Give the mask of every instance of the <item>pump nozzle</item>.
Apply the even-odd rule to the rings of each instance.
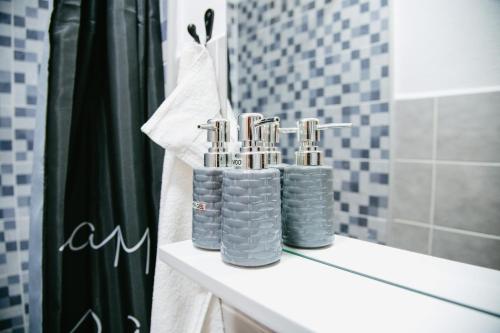
[[[224,119],[209,119],[206,124],[199,124],[197,128],[207,130],[207,141],[212,143],[225,142],[230,142],[230,135],[229,124],[228,120]]]
[[[197,126],[199,128],[197,129],[213,130],[215,129],[215,126],[212,124],[210,124],[206,123],[208,124],[201,124]]]
[[[207,141],[212,143],[212,144],[207,153],[204,154],[204,165],[207,167],[226,167],[230,165],[231,160],[231,156],[229,152],[227,152],[226,143],[230,141],[230,133],[229,122],[225,119],[209,119],[206,124],[201,124],[197,126],[200,129],[207,130]]]
[[[326,123],[328,124],[319,125],[317,128],[320,130],[331,128],[348,128],[352,127],[352,123]]]
[[[257,126],[261,126],[265,124],[272,123],[279,123],[280,120],[279,117],[271,117],[269,118],[265,118],[259,121],[254,125]]]

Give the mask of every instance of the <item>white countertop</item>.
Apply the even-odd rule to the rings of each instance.
[[[221,261],[219,252],[201,250],[193,247],[190,240],[160,247],[159,255],[161,260],[209,290],[229,304],[273,330],[280,332],[415,332],[500,332],[500,318],[489,314],[355,274],[289,253],[284,253],[280,263],[262,268],[241,268],[225,264]],[[336,244],[332,247],[320,251],[341,251],[342,237],[337,237]],[[490,303],[484,302],[496,310],[494,302]],[[351,253],[344,252],[346,262]],[[394,259],[389,256],[386,263]],[[343,245],[354,246],[348,242]],[[419,276],[426,273],[418,271]]]

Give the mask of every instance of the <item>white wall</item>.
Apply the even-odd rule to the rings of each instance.
[[[393,0],[393,11],[392,31],[393,35],[393,97],[398,98],[448,94],[453,92],[500,90],[500,0]]]

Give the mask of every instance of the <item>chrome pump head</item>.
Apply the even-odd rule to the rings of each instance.
[[[334,123],[320,124],[318,119],[314,118],[305,118],[298,121],[296,128],[280,128],[281,133],[298,133],[299,149],[295,154],[297,165],[306,166],[319,166],[323,165],[323,153],[316,144],[320,141],[320,130],[332,128],[340,128],[351,127],[353,123]]]
[[[258,113],[242,113],[239,118],[239,139],[242,143],[239,154],[237,152],[233,165],[240,168],[249,169],[265,169],[268,165],[268,160],[266,152],[264,148],[263,142],[267,132],[267,124],[274,121],[277,118],[264,118],[262,114]]]
[[[262,146],[264,151],[266,155],[267,163],[270,165],[276,165],[281,164],[282,160],[281,153],[280,149],[275,146],[279,143],[280,125],[280,121],[279,117],[272,117],[270,118],[263,119],[258,123],[256,124],[259,138],[262,142]]]
[[[225,119],[209,119],[206,124],[197,125],[199,129],[207,130],[207,141],[212,144],[207,153],[204,154],[204,167],[227,167],[231,165],[231,153],[228,152],[226,143],[230,141],[230,131],[229,122]]]

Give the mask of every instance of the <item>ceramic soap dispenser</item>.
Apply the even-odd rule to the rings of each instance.
[[[295,154],[296,164],[285,168],[283,182],[283,201],[282,205],[283,223],[283,240],[285,244],[296,247],[311,248],[323,247],[333,243],[334,231],[333,200],[333,167],[323,165],[323,154],[317,145],[320,139],[320,130],[338,127],[350,127],[351,123],[333,123],[320,125],[319,120],[315,118],[308,118],[298,121],[297,128],[282,128],[281,133],[297,133],[300,146]]]
[[[282,163],[282,157],[281,150],[276,146],[279,142],[280,128],[280,121],[279,117],[268,118],[266,122],[261,122],[257,129],[258,137],[262,138],[262,145],[264,153],[265,153],[269,169],[270,168],[277,168],[280,172],[280,179],[281,199],[283,204],[283,197],[282,199],[283,191],[283,177],[285,168],[289,165]],[[283,221],[283,215],[282,218]]]
[[[241,143],[240,152],[235,154],[233,162],[234,169],[224,170],[223,175],[222,196],[223,194],[221,255],[224,262],[235,265],[251,267],[267,265],[280,260],[282,250],[280,198],[280,173],[278,169],[268,167],[268,163],[263,149],[259,132],[261,126],[269,121],[260,114],[256,113],[246,113],[239,116],[239,139]]]
[[[207,139],[212,145],[207,153],[204,154],[204,167],[193,169],[193,211],[192,228],[192,241],[195,246],[205,249],[220,250],[221,232],[222,185],[223,170],[227,168],[231,165],[231,153],[228,152],[226,146],[230,138],[229,122],[224,119],[209,119],[206,124],[199,125],[198,128],[207,130]]]

